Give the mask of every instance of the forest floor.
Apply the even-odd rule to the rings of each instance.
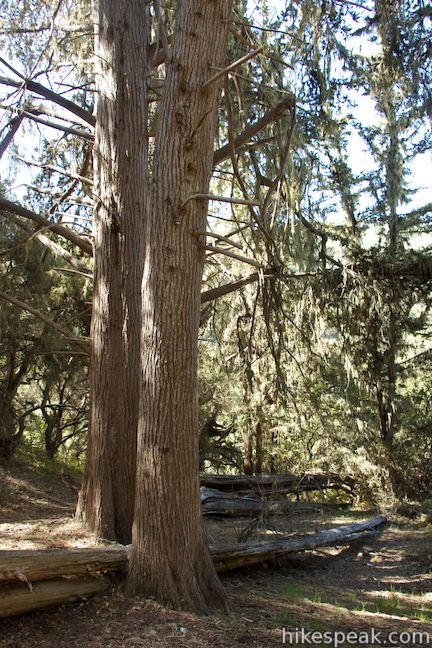
[[[303,553],[264,567],[244,569],[221,575],[229,600],[229,612],[205,617],[170,610],[149,599],[125,597],[119,588],[112,594],[48,610],[0,620],[0,646],[12,648],[131,648],[135,647],[220,648],[290,646],[421,646],[432,645],[432,526],[428,515],[421,513],[414,519],[394,517],[381,535],[357,546]],[[65,472],[15,463],[11,466],[0,465],[0,549],[17,549],[95,546],[96,542],[73,518],[78,486],[74,477]],[[317,531],[373,516],[376,512],[356,510],[335,510],[274,518],[272,528],[258,532],[261,538]],[[231,541],[248,521],[211,518],[205,521],[210,541]]]

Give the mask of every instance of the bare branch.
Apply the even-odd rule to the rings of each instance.
[[[61,95],[30,79],[19,81],[2,76],[0,76],[0,84],[18,88],[23,90],[26,89],[39,95],[61,106],[70,112],[78,116],[91,126],[95,127],[95,117],[90,112],[67,99]]]
[[[31,166],[33,166],[57,173],[80,181],[90,186],[94,185],[92,179],[83,176],[78,174],[67,171],[59,167],[46,163],[40,163],[30,160],[24,158],[14,154],[12,157],[25,164]]]
[[[344,4],[352,6],[369,12],[373,12],[374,10],[373,9],[368,7],[363,4],[355,2],[348,0],[337,0],[335,1],[341,3],[339,4]]]
[[[1,197],[0,198],[0,210],[7,214],[9,213],[16,214],[37,223],[43,227],[48,229],[69,241],[91,256],[93,255],[93,249],[91,243],[84,239],[78,234],[72,230],[62,225],[48,220],[36,213],[18,204]]]
[[[247,277],[228,284],[223,285],[216,288],[210,289],[201,293],[201,303],[206,303],[217,299],[225,295],[229,294],[242,288],[245,286],[255,282],[259,279],[259,272],[254,272]]]
[[[71,134],[84,139],[93,143],[94,138],[93,134],[83,130],[61,125],[49,120],[42,118],[38,116],[39,111],[36,109],[21,109],[1,104],[0,108],[12,112],[17,113],[45,126],[61,131],[67,134]]]
[[[261,269],[264,269],[264,266],[259,262],[253,259],[248,258],[225,249],[218,247],[210,245],[204,245],[203,247],[204,249],[214,253],[221,254],[240,261]]]
[[[255,272],[244,278],[206,291],[201,293],[201,304],[209,302],[236,291],[246,286],[258,281],[261,273]],[[324,276],[323,272],[304,272],[300,273],[276,274],[275,273],[261,274],[264,279],[292,280],[308,278],[315,278]]]
[[[89,354],[90,348],[89,341],[82,338],[78,338],[73,335],[63,327],[39,311],[28,304],[20,301],[0,290],[0,298],[35,316],[38,319],[42,321],[47,325],[60,333],[72,343],[77,345]]]
[[[0,160],[3,155],[12,141],[14,137],[20,126],[24,116],[23,115],[19,115],[12,119],[9,124],[9,130],[3,139],[0,143]]]
[[[76,274],[84,277],[89,279],[93,279],[93,275],[87,271],[80,271],[78,270],[59,267],[52,267],[49,271],[54,271],[67,273]]]
[[[9,218],[19,227],[41,243],[43,245],[54,255],[62,258],[73,268],[77,271],[84,273],[88,273],[88,268],[67,250],[46,236],[39,230],[34,231],[27,225],[20,220],[21,219],[13,214],[9,214]]]
[[[233,70],[237,67],[242,64],[261,53],[264,49],[264,46],[260,46],[260,47],[244,56],[231,64],[219,72],[209,79],[203,84],[202,88],[206,88],[208,86]]]
[[[57,110],[51,108],[42,104],[34,105],[27,103],[21,107],[25,110],[29,110],[35,115],[40,116],[45,115],[74,125],[88,127],[89,125],[82,119],[78,117],[72,117],[72,116]]]
[[[292,109],[295,103],[294,97],[286,98],[269,111],[260,119],[256,122],[246,127],[244,131],[234,139],[233,144],[235,150],[249,141],[248,140],[254,136],[272,122],[279,120],[288,109]],[[231,144],[229,143],[215,151],[213,161],[214,165],[219,164],[230,157],[231,153]]]
[[[4,29],[0,30],[0,35],[8,35],[25,34],[40,33],[46,31],[50,31],[52,28],[52,21],[48,24],[35,27],[29,27],[25,28],[21,27],[16,27],[8,29]],[[56,25],[56,30],[60,32],[75,33],[92,33],[92,25]]]
[[[233,198],[225,196],[219,196],[211,194],[204,194],[198,193],[190,196],[184,201],[180,207],[181,210],[187,203],[194,199],[199,199],[215,201],[220,202],[225,202],[233,204],[249,205],[254,206],[259,206],[262,204],[256,201],[248,200],[237,198]]]
[[[38,186],[25,183],[22,184],[32,191],[39,194],[49,196],[51,199],[57,201],[48,209],[47,215],[55,214],[54,213],[62,203],[66,202],[75,204],[79,204],[92,209],[94,205],[93,201],[89,198],[74,194],[69,195],[69,191],[73,191],[78,181],[73,179],[73,186],[68,188],[62,195],[49,189],[42,188]]]
[[[243,250],[242,246],[239,244],[231,240],[229,237],[220,235],[209,231],[197,231],[193,233],[198,236],[203,236],[219,240],[224,242],[228,244],[241,250]]]

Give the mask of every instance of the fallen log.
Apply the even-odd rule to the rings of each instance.
[[[274,559],[283,557],[289,554],[315,549],[319,547],[343,545],[376,534],[376,530],[386,522],[386,517],[378,516],[372,519],[323,531],[319,533],[295,538],[281,538],[267,542],[253,543],[233,544],[223,547],[214,545],[209,547],[216,569],[220,572]]]
[[[14,550],[8,551],[0,551],[0,583],[5,582],[17,581],[28,582],[52,579],[63,576],[88,575],[94,573],[120,571],[126,567],[125,547],[113,547],[66,549],[31,550],[19,551]]]
[[[14,585],[0,588],[0,618],[16,615],[48,607],[61,605],[78,600],[83,600],[92,595],[108,591],[113,586],[108,576],[90,577],[81,577],[71,579],[62,578],[34,583],[30,591],[25,585]]]
[[[26,550],[0,551],[0,618],[14,615],[54,605],[59,605],[110,589],[110,580],[105,572],[126,570],[131,546],[116,545],[115,547],[96,549],[74,549]],[[266,542],[223,545],[210,545],[209,550],[217,571],[222,572],[241,567],[282,557],[288,554],[315,549],[319,547],[343,545],[374,535],[386,521],[385,517],[379,516],[372,519],[300,537],[285,537]],[[69,576],[58,578],[59,574]]]
[[[202,514],[206,516],[224,516],[247,517],[264,513],[271,515],[290,515],[308,513],[316,513],[335,508],[332,504],[305,502],[284,502],[269,500],[263,502],[250,500],[244,500],[240,499],[209,500],[204,502],[201,507]]]
[[[305,492],[316,490],[333,489],[344,490],[348,492],[352,492],[355,486],[355,482],[353,478],[349,476],[342,476],[336,473],[305,473],[300,475],[289,474],[281,475],[248,476],[244,475],[202,475],[200,479],[201,486],[214,489],[221,491],[234,491],[245,494],[250,493],[252,491],[264,494],[271,492],[273,494],[277,492],[283,494]]]
[[[313,502],[293,502],[286,500],[274,500],[258,498],[250,495],[244,496],[237,494],[225,494],[223,491],[202,487],[200,495],[201,507],[201,511],[203,515],[229,516],[245,516],[258,515],[264,513],[271,515],[289,515],[310,512],[318,512],[333,507],[333,504]]]

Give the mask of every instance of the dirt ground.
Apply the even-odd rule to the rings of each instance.
[[[432,645],[432,526],[421,512],[416,518],[394,518],[381,535],[360,545],[304,553],[271,565],[239,570],[221,576],[229,601],[229,611],[205,617],[170,610],[149,599],[139,598],[128,599],[121,593],[121,585],[115,585],[114,593],[43,611],[0,620],[0,646],[18,648],[97,648],[160,647],[235,648],[243,646],[258,648],[287,645],[346,646],[418,646]],[[92,546],[97,543],[73,518],[78,485],[67,475],[54,474],[17,464],[12,467],[0,466],[0,550]],[[262,538],[311,532],[373,516],[375,512],[336,510],[310,514],[293,515],[272,520],[269,529],[261,529],[257,535]],[[232,541],[247,521],[211,518],[205,521],[210,542]]]

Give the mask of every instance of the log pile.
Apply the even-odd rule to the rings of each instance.
[[[251,476],[241,475],[201,475],[200,486],[227,492],[235,492],[239,495],[249,495],[253,492],[264,496],[269,495],[273,496],[277,494],[299,494],[304,492],[321,491],[328,489],[341,490],[353,495],[355,482],[351,476],[342,476],[336,473],[305,473],[298,475],[291,474],[277,475]]]
[[[295,504],[287,498],[294,496],[298,500],[301,493],[309,493],[313,491],[318,491],[322,492],[327,489],[342,491],[352,496],[354,492],[355,483],[352,477],[344,476],[334,473],[306,473],[298,475],[291,474],[256,476],[232,475],[202,475],[200,481],[201,485],[200,494],[202,515],[233,515],[231,516],[270,514],[289,514],[309,510],[314,511],[325,508],[326,504],[298,502]]]
[[[59,605],[76,600],[85,599],[90,595],[107,591],[111,588],[109,573],[124,573],[127,568],[130,547],[117,545],[112,547],[73,549],[62,549],[35,551],[0,551],[0,617],[10,616],[54,605]],[[228,546],[210,545],[209,549],[217,570],[220,572],[282,557],[291,553],[312,550],[318,547],[343,545],[375,535],[387,520],[382,515],[372,519],[300,537],[286,537],[266,542],[237,544]]]
[[[205,487],[201,487],[200,497],[202,514],[206,516],[214,515],[217,516],[256,516],[261,514],[274,515],[287,515],[319,512],[332,507],[331,504],[316,502],[293,502],[286,499],[270,499],[263,497],[259,497],[253,494],[245,495],[240,495],[236,493],[228,493]]]

